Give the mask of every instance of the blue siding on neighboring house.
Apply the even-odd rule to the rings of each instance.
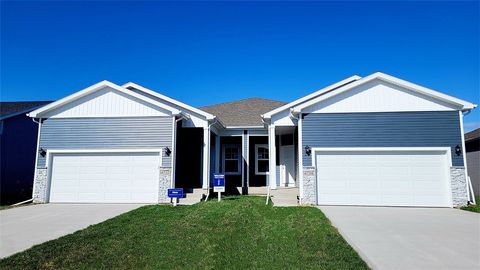
[[[117,118],[52,118],[44,120],[40,133],[40,146],[46,150],[51,149],[125,149],[160,148],[169,147],[173,152],[172,145],[172,117],[119,117]],[[41,168],[46,166],[45,157],[39,156],[37,167]],[[163,166],[171,166],[171,158],[163,154]]]
[[[304,115],[302,136],[303,166],[311,166],[311,156],[306,156],[304,149],[307,145],[311,147],[452,147],[452,166],[464,166],[463,155],[457,156],[454,149],[456,145],[462,145],[459,111],[438,111],[436,112],[390,112],[368,113],[336,113],[310,114]]]
[[[38,129],[38,124],[34,123],[30,118],[23,113],[18,115],[1,120],[0,123],[4,127],[0,132],[0,204],[11,204],[23,201],[31,198],[35,165],[36,148]]]

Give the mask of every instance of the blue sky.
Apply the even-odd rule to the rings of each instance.
[[[261,97],[285,101],[290,101],[349,76],[356,74],[362,76],[379,71],[476,103],[480,103],[479,2],[340,2],[175,2],[1,2],[1,101],[58,99],[104,79],[120,84],[133,81],[194,106],[200,106],[249,97]],[[480,109],[476,109],[465,118],[465,130],[480,127]]]

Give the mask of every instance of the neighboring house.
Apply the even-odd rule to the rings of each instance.
[[[35,163],[35,152],[37,141],[38,127],[26,113],[47,104],[52,101],[34,101],[30,102],[0,102],[0,204],[10,204],[26,200],[31,198],[32,190],[32,181],[34,173]]]
[[[147,203],[168,202],[166,192],[169,187],[197,188],[209,192],[213,173],[225,173],[228,192],[248,193],[255,186],[274,189],[290,188],[296,192],[301,204],[448,207],[465,205],[468,201],[463,133],[463,112],[473,109],[476,105],[382,73],[376,73],[366,77],[353,76],[287,104],[277,101],[255,98],[208,106],[197,109],[133,83],[121,86],[104,81],[32,112],[28,115],[41,123],[37,165],[33,195],[36,202],[139,202]]]
[[[465,142],[466,152],[467,166],[473,189],[475,196],[480,196],[480,128],[472,131],[465,134]]]

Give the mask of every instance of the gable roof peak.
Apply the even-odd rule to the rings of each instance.
[[[151,104],[157,107],[165,109],[169,111],[174,115],[180,114],[180,110],[164,104],[162,104],[152,99],[136,93],[116,84],[111,82],[107,80],[103,80],[86,88],[65,97],[33,111],[28,114],[29,117],[36,118],[41,117],[45,113],[54,110],[81,98],[108,87],[115,90],[143,101]]]

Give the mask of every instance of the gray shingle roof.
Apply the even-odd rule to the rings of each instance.
[[[249,98],[241,100],[216,104],[199,108],[200,109],[205,111],[218,117],[222,123],[229,127],[232,126],[253,127],[264,126],[260,115],[286,104],[286,102],[272,100],[260,98]]]
[[[467,141],[475,139],[478,139],[480,136],[480,128],[478,128],[465,134],[465,140]]]
[[[53,101],[21,101],[19,102],[0,102],[0,117],[4,118],[3,117],[11,115],[15,115],[22,112],[27,112],[30,110],[32,111],[40,107],[52,102]]]

